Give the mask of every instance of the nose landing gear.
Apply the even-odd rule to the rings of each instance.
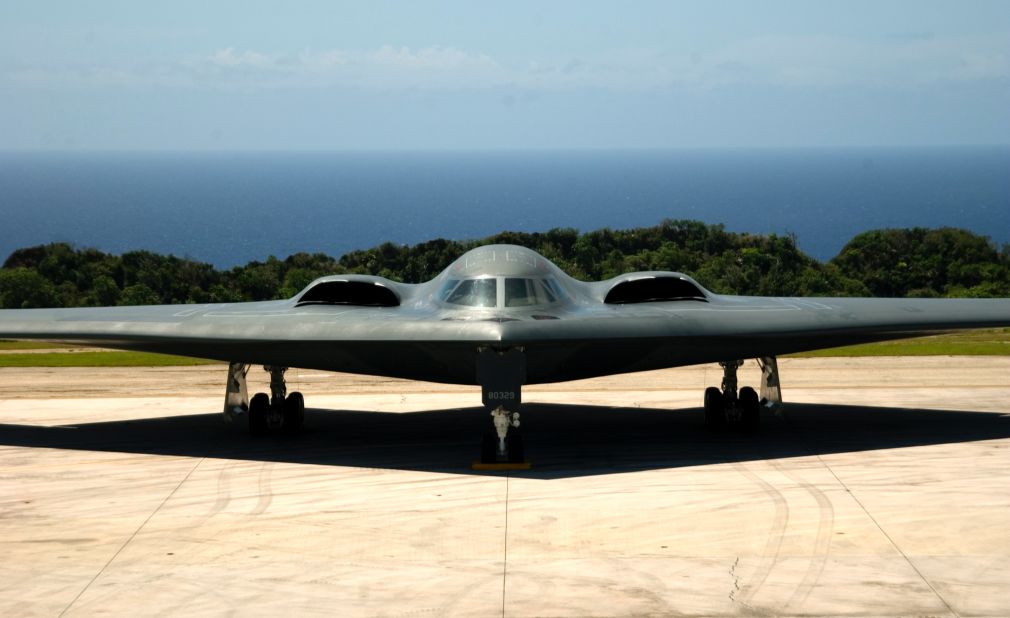
[[[522,435],[516,431],[510,431],[510,429],[517,430],[520,424],[519,413],[506,411],[501,405],[490,412],[495,431],[486,433],[483,438],[481,452],[481,463],[489,464],[500,463],[525,463],[525,456]]]
[[[525,465],[525,453],[522,436],[518,431],[520,420],[518,409],[521,403],[521,386],[525,380],[526,371],[524,350],[520,347],[501,350],[486,347],[478,350],[477,376],[482,388],[482,401],[490,413],[494,431],[485,433],[482,440],[480,464],[487,466],[502,465]]]

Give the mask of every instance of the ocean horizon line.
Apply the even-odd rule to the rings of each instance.
[[[854,150],[909,151],[961,149],[1010,149],[1009,143],[846,144],[784,145],[695,145],[648,147],[490,147],[483,147],[379,148],[358,147],[340,148],[152,148],[147,147],[125,148],[0,148],[0,154],[7,155],[32,154],[257,154],[399,154],[504,153],[663,153],[781,151],[822,151],[826,152]]]

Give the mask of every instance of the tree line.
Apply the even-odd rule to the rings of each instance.
[[[572,228],[559,228],[540,233],[504,232],[483,239],[462,241],[437,239],[410,246],[387,243],[345,254],[338,259],[321,253],[297,253],[282,260],[274,257],[222,270],[203,262],[145,251],[133,251],[117,255],[57,242],[13,251],[0,270],[0,308],[61,307],[228,302],[290,298],[318,276],[345,273],[366,273],[410,283],[428,281],[467,250],[489,243],[518,244],[536,250],[577,279],[600,280],[630,271],[670,270],[688,273],[716,293],[779,296],[976,297],[1010,297],[1010,246],[996,247],[988,238],[956,228],[923,228],[872,230],[855,236],[831,261],[819,262],[798,249],[794,237],[729,232],[721,225],[708,225],[697,221],[667,220],[656,226],[621,230],[603,229],[582,233]]]

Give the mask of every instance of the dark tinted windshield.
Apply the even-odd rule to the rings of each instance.
[[[493,278],[474,279],[462,280],[451,290],[446,290],[445,301],[452,304],[480,307],[495,307],[497,303],[497,280]]]
[[[556,301],[555,295],[541,279],[512,278],[505,278],[505,307],[518,307],[548,304]]]

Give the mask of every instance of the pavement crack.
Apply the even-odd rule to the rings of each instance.
[[[728,597],[731,602],[735,602],[735,598],[740,589],[740,577],[736,572],[740,560],[738,556],[732,565],[729,570],[729,574],[733,581],[733,586],[729,593]]]
[[[58,615],[60,617],[67,613],[71,608],[106,570],[111,564],[136,537],[139,533],[164,506],[190,477],[206,458],[201,458],[196,463],[179,482],[137,528],[116,551],[102,567]]]

